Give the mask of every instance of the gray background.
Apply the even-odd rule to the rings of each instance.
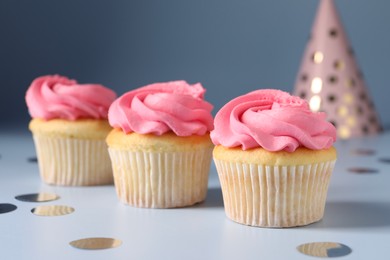
[[[25,92],[32,80],[38,76],[57,73],[76,79],[81,83],[100,83],[115,90],[119,96],[127,91],[150,83],[181,79],[192,83],[201,82],[207,90],[206,99],[215,105],[214,114],[225,103],[234,97],[259,88],[277,88],[291,92],[318,4],[317,0],[195,0],[108,1],[100,0],[35,1],[27,0],[0,0],[0,127],[16,126],[27,127],[29,117],[24,99]],[[390,126],[390,116],[386,113],[390,108],[388,97],[390,93],[389,78],[390,42],[389,23],[390,0],[336,0],[336,4],[366,80],[384,127]]]

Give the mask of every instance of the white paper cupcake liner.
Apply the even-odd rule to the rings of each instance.
[[[136,207],[157,208],[166,208],[190,206],[205,199],[207,191],[208,179],[208,175],[210,166],[212,149],[205,149],[183,152],[157,152],[129,151],[109,148],[109,152],[112,162],[115,185],[118,197],[122,202]]]
[[[54,137],[34,134],[33,137],[36,148],[41,178],[45,183],[64,186],[85,186],[109,184],[113,183],[113,179],[110,159],[108,154],[107,147],[105,140],[81,139],[58,137]]]
[[[221,184],[226,215],[234,221],[246,225],[266,227],[289,227],[305,225],[318,221],[323,217],[327,193],[331,175],[336,161],[331,161],[310,165],[288,166],[265,166],[261,165],[230,162],[214,159]]]

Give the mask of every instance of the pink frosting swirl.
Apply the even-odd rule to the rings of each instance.
[[[213,119],[211,112],[213,106],[204,100],[204,96],[205,90],[200,83],[190,85],[184,81],[172,81],[174,82],[158,83],[145,86],[126,93],[117,99],[111,106],[109,110],[109,122],[112,127],[121,129],[126,133],[135,132],[141,134],[150,134],[161,135],[166,132],[173,131],[178,136],[203,135],[212,130],[213,126]]]
[[[311,112],[307,102],[299,98],[279,90],[264,89],[251,92],[245,95],[236,98],[227,103],[217,114],[215,118],[214,125],[215,129],[211,133],[211,139],[215,145],[221,145],[227,147],[241,147],[245,150],[257,147],[261,147],[269,151],[279,151],[284,150],[289,152],[293,152],[299,147],[304,147],[314,150],[328,149],[336,140],[336,129],[331,123],[327,122],[325,113],[320,112],[316,113]]]
[[[101,85],[95,84],[79,84],[75,81],[59,75],[40,76],[32,82],[26,93],[26,101],[29,112],[32,117],[48,120],[56,118],[59,119],[74,120],[82,118],[101,119],[107,119],[109,107],[116,97],[115,92]]]

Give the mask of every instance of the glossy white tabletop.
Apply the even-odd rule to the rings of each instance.
[[[324,219],[319,222],[305,227],[281,229],[255,228],[234,223],[225,216],[221,191],[215,167],[211,166],[208,196],[206,201],[193,207],[177,209],[140,209],[121,204],[117,199],[113,186],[93,187],[59,187],[46,185],[40,181],[37,163],[28,162],[28,158],[35,157],[35,149],[30,134],[26,131],[18,132],[0,131],[0,203],[10,203],[17,206],[16,210],[8,213],[0,214],[0,259],[179,259],[247,259],[317,259],[302,254],[296,249],[299,245],[310,242],[336,241],[352,248],[352,253],[339,259],[389,259],[390,223],[390,162],[382,163],[379,159],[390,158],[390,133],[386,132],[378,136],[337,142],[338,158],[329,189]],[[100,250],[81,250],[68,245],[71,241],[90,237],[107,237],[121,239],[122,245],[116,248]],[[31,213],[31,209],[43,205],[65,205],[73,207],[75,211],[71,214],[54,217],[37,216]],[[13,198],[18,195],[39,192],[57,193],[61,198],[55,201],[41,203],[20,201]],[[377,170],[373,173],[353,173],[347,169],[361,167]],[[374,154],[369,155],[355,154],[356,149],[374,150]]]

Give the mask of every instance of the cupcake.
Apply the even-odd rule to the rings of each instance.
[[[236,98],[227,103],[216,115],[214,123],[214,129],[211,133],[211,139],[216,146],[213,151],[213,155],[221,185],[226,215],[233,221],[247,225],[265,227],[290,227],[306,225],[318,221],[323,217],[328,187],[337,156],[336,151],[333,145],[336,139],[336,131],[334,126],[326,120],[326,116],[323,112],[315,113],[311,112],[306,101],[282,91],[270,90],[257,90]]]
[[[127,92],[116,100],[109,109],[109,122],[113,129],[106,139],[112,164],[115,185],[118,197],[121,202],[137,207],[154,208],[168,208],[189,206],[204,200],[207,192],[208,178],[213,146],[208,133],[213,128],[212,105],[204,100],[205,89],[199,84],[190,85],[184,80],[164,83],[156,83]]]
[[[59,75],[41,76],[34,80],[28,89],[25,97],[28,109],[32,119],[29,125],[35,144],[41,177],[44,182],[55,185],[72,186],[84,186],[109,184],[113,182],[111,166],[105,139],[111,128],[108,123],[107,116],[109,107],[117,96],[113,91],[101,85],[93,84],[79,84],[75,81]]]

